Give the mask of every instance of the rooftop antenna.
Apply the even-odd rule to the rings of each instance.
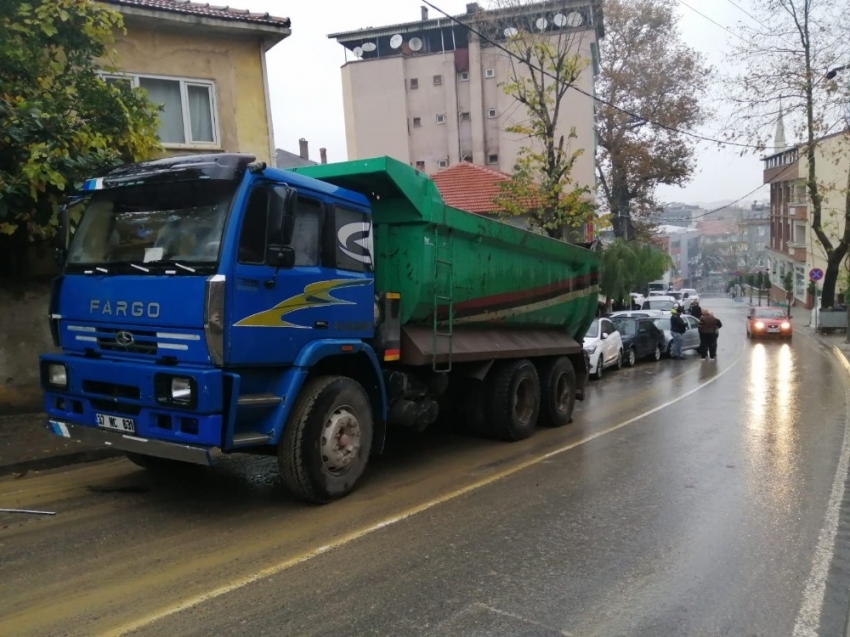
[[[396,49],[400,48],[403,43],[403,36],[400,34],[394,34],[390,40],[390,46],[392,49]]]

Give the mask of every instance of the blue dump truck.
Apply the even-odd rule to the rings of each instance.
[[[122,450],[134,462],[151,470],[181,463],[214,464],[221,455],[236,452],[277,455],[283,483],[296,497],[323,503],[351,492],[372,455],[382,451],[388,430],[395,426],[423,430],[449,407],[476,433],[513,441],[530,436],[538,423],[556,427],[570,422],[576,398],[581,399],[587,370],[580,342],[595,314],[599,264],[593,252],[445,206],[432,181],[415,169],[386,157],[281,172],[243,154],[219,154],[170,158],[126,166],[84,183],[80,215],[62,211],[59,248],[64,270],[54,283],[48,319],[59,354],[41,355],[40,370],[50,430],[58,435]]]

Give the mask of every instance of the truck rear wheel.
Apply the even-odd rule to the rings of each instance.
[[[294,495],[310,502],[325,503],[349,494],[367,467],[373,436],[373,417],[370,401],[362,386],[352,379],[338,376],[323,376],[308,381],[302,389],[284,430],[278,449],[278,465],[284,485]]]
[[[540,366],[539,373],[541,392],[539,420],[540,424],[550,427],[561,427],[571,422],[576,399],[576,375],[571,361],[566,357],[559,357],[547,361]]]
[[[534,432],[540,409],[540,382],[536,368],[529,360],[522,359],[499,364],[488,379],[487,401],[485,407],[489,430],[494,437],[510,441],[516,441],[530,437]]]

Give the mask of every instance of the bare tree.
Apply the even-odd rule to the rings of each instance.
[[[632,238],[636,220],[639,227],[658,206],[654,193],[658,185],[685,185],[694,171],[696,140],[680,131],[691,130],[707,120],[704,98],[711,72],[700,54],[683,43],[679,32],[674,0],[607,0],[605,7],[606,36],[601,43],[601,72],[597,85],[597,93],[604,102],[598,105],[596,123],[599,151],[597,167],[601,192],[614,222],[616,236]]]
[[[532,228],[563,240],[593,219],[595,210],[591,183],[578,184],[573,173],[577,161],[588,150],[576,146],[576,129],[565,124],[571,116],[566,107],[571,93],[585,84],[587,94],[592,90],[591,46],[594,13],[568,0],[537,2],[526,0],[493,0],[488,13],[480,15],[478,23],[485,37],[502,48],[508,71],[501,88],[508,95],[514,97],[524,110],[504,129],[523,138],[511,181],[504,182],[495,203],[509,215],[522,216]],[[588,94],[579,98],[592,100]],[[598,9],[598,1],[591,5]]]
[[[805,185],[810,204],[809,215],[812,230],[826,255],[827,267],[823,282],[822,307],[832,307],[841,264],[848,252],[850,243],[850,189],[841,213],[843,232],[829,232],[824,214],[825,190],[843,191],[850,183],[827,183],[821,180],[819,169],[826,162],[843,162],[842,151],[824,155],[819,149],[829,135],[845,129],[846,89],[841,89],[834,80],[827,77],[827,71],[837,65],[850,63],[850,40],[847,36],[847,19],[850,15],[850,3],[846,0],[754,0],[753,16],[758,25],[743,24],[739,27],[740,39],[729,56],[733,61],[745,61],[745,71],[730,79],[729,100],[735,106],[729,129],[731,138],[745,141],[762,151],[769,148],[771,153],[781,150],[772,139],[781,115],[791,138],[795,140],[806,166]],[[830,147],[850,149],[850,145],[831,143]]]

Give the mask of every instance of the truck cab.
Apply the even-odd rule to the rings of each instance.
[[[124,449],[135,462],[148,466],[157,458],[211,464],[221,453],[276,444],[309,369],[344,354],[373,398],[370,405],[382,419],[382,380],[376,355],[365,341],[373,336],[375,312],[370,203],[364,195],[266,166],[246,154],[170,158],[126,167],[85,183],[83,191],[87,201],[71,241],[62,245],[64,271],[54,284],[50,313],[52,337],[62,353],[40,357],[45,406],[54,433]],[[348,436],[346,442],[355,445],[365,442]]]

